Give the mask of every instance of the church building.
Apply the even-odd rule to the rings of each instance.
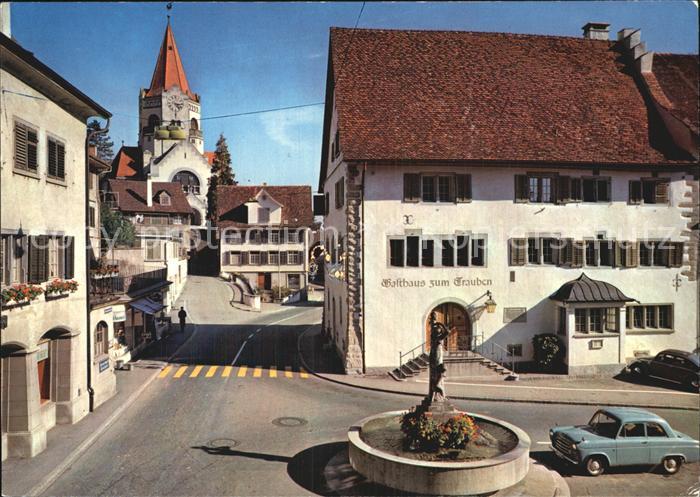
[[[175,182],[180,183],[194,214],[193,226],[204,227],[206,223],[208,179],[211,173],[211,152],[205,152],[203,134],[201,128],[201,98],[190,87],[176,43],[172,28],[168,22],[149,88],[141,89],[139,95],[139,135],[138,146],[122,146],[113,162],[110,178],[115,179],[146,180],[149,176],[153,182]]]

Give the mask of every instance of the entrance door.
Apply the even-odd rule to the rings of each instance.
[[[445,324],[451,332],[447,344],[447,350],[453,352],[471,350],[471,323],[465,309],[460,305],[453,303],[447,303],[440,305],[433,309],[436,315],[436,320],[441,323]],[[430,350],[430,322],[428,317],[426,324],[426,349]]]
[[[258,273],[258,275],[257,286],[260,290],[265,289],[265,273]]]
[[[265,273],[264,278],[264,289],[267,290],[271,290],[272,288],[272,286],[271,273]]]

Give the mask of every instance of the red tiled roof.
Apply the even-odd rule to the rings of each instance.
[[[648,164],[675,162],[657,147],[644,98],[612,42],[568,37],[493,33],[358,29],[331,28],[329,91],[335,81],[335,100],[339,121],[341,149],[345,160],[402,160],[607,163]],[[327,114],[324,126],[327,135],[329,123]]]
[[[245,227],[249,224],[227,219],[227,214],[255,197],[263,188],[274,200],[282,205],[282,224],[292,227],[310,226],[313,222],[312,201],[312,195],[311,186],[303,185],[279,186],[244,186],[235,185],[231,186],[218,186],[217,191],[217,208],[218,220],[217,224],[218,228],[235,227]]]
[[[124,212],[135,213],[159,213],[192,214],[192,209],[188,202],[180,184],[172,182],[152,182],[152,192],[154,199],[152,206],[148,207],[146,199],[147,191],[147,181],[116,179],[110,179],[108,182],[110,191],[116,193],[115,200],[119,209]],[[155,199],[160,191],[165,191],[171,196],[171,201],[170,205],[161,205]]]
[[[670,54],[655,53],[653,57],[652,72],[660,88],[667,100],[668,105],[664,105],[675,116],[697,133],[699,129],[699,89],[698,82],[700,61],[698,55]]]
[[[112,168],[109,174],[109,178],[134,178],[142,176],[142,152],[140,147],[134,147],[122,146],[115,157],[112,162]]]
[[[164,90],[168,90],[174,86],[179,87],[181,91],[194,100],[199,101],[198,96],[191,92],[189,86],[172,30],[170,24],[168,23],[160,50],[150,86],[145,95],[150,96],[160,95]]]
[[[203,154],[205,158],[206,158],[208,162],[210,167],[213,165],[215,157],[215,152],[211,151],[205,151]]]

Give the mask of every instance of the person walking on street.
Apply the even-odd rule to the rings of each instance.
[[[181,307],[179,312],[178,313],[180,328],[181,333],[184,333],[186,321],[187,313],[184,309],[184,307]]]

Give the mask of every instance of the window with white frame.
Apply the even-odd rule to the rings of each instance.
[[[260,252],[250,252],[249,255],[249,260],[251,265],[257,265],[261,264],[261,259]]]
[[[612,307],[598,307],[594,308],[579,308],[574,310],[575,324],[575,332],[583,334],[590,333],[616,333],[619,329],[618,323],[619,317],[619,312],[618,308]]]
[[[482,267],[486,265],[486,236],[478,234],[460,234],[456,235],[420,235],[390,236],[388,242],[389,253],[388,257],[390,266],[399,267]]]
[[[646,331],[669,330],[673,329],[673,304],[660,304],[646,305],[633,305],[627,307],[627,319],[626,321],[627,329],[631,331]]]

